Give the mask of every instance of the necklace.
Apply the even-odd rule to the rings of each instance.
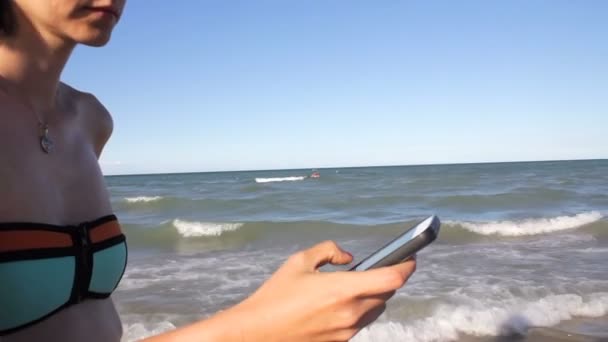
[[[33,113],[37,120],[38,126],[38,130],[39,130],[38,134],[40,146],[43,152],[47,154],[51,153],[54,149],[54,144],[53,140],[49,136],[49,128],[48,124],[43,122],[40,118],[37,112],[33,107],[29,100],[25,101],[29,110]],[[0,80],[1,78],[4,82],[4,78],[0,76]]]
[[[49,131],[48,124],[43,124],[40,120],[39,123],[39,127],[40,133],[39,131],[40,145],[42,150],[47,154],[51,153],[52,152],[54,148],[54,144],[53,140],[49,137]]]
[[[43,152],[47,154],[51,153],[54,149],[54,144],[53,140],[49,136],[49,128],[48,124],[43,122],[40,118],[37,112],[33,107],[29,101],[27,101],[28,108],[32,111],[36,118],[38,122],[38,126],[39,130],[38,134],[40,146]]]
[[[54,149],[54,144],[53,140],[49,136],[49,128],[48,124],[43,122],[34,107],[30,101],[26,101],[29,108],[35,116],[38,122],[38,126],[39,130],[38,134],[40,146],[43,152],[47,154],[51,153]]]

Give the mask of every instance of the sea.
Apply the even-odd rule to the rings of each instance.
[[[417,254],[417,271],[389,302],[385,313],[374,323],[360,332],[352,341],[546,341],[557,340],[608,341],[608,160],[579,161],[560,161],[316,169],[320,178],[309,178],[312,169],[117,176],[106,177],[114,211],[122,223],[130,250],[127,270],[113,297],[123,322],[124,341],[133,341],[208,317],[243,300],[265,281],[291,254],[325,240],[333,240],[360,260],[417,222],[434,213],[442,222],[438,240]],[[345,266],[324,268],[328,273],[346,270]]]

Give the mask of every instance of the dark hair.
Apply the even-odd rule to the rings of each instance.
[[[0,37],[10,36],[15,32],[16,26],[14,15],[12,11],[11,4],[11,0],[0,0]]]

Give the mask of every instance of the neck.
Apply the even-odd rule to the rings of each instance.
[[[17,88],[36,110],[48,110],[55,108],[56,96],[62,71],[76,44],[36,29],[31,25],[19,25],[16,36],[5,38],[0,42],[0,76]]]

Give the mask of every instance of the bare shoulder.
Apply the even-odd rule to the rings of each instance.
[[[82,123],[89,132],[95,147],[98,158],[99,157],[106,143],[109,139],[113,130],[113,120],[111,114],[103,104],[91,93],[80,91],[62,82],[63,90],[69,99],[69,101],[78,113],[78,117],[82,118]]]

